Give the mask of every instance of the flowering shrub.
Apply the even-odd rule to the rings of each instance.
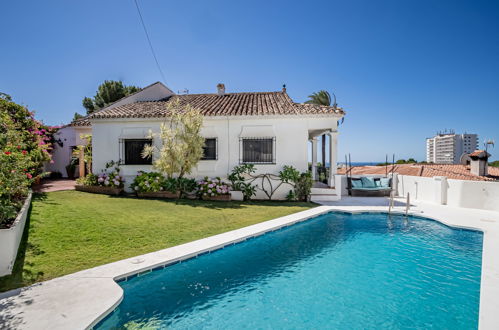
[[[110,173],[100,173],[98,176],[97,180],[97,184],[101,186],[120,188],[124,188],[124,181],[123,177],[119,175],[119,169],[116,170]]]
[[[34,165],[28,154],[21,151],[5,151],[5,149],[0,155],[0,213],[0,228],[8,225],[15,220],[17,213],[22,206],[25,198],[28,194],[28,190],[33,180],[33,177],[29,170]]]
[[[222,181],[219,177],[212,179],[206,177],[202,180],[198,181],[198,195],[206,197],[211,197],[221,195],[226,195],[230,193],[230,186]]]
[[[177,190],[175,179],[166,179],[162,174],[155,172],[147,172],[139,171],[139,175],[135,177],[134,181],[132,182],[131,187],[134,191],[139,192],[154,192],[165,191],[176,192]]]
[[[77,183],[83,185],[88,185],[95,186],[93,185],[102,186],[116,188],[123,188],[125,180],[120,174],[120,167],[115,165],[117,164],[113,161],[106,163],[106,169],[101,172],[101,173],[97,175],[90,173],[86,176],[77,180]],[[116,166],[110,171],[109,169]]]
[[[197,189],[197,184],[194,179],[180,178],[168,178],[164,177],[161,173],[155,172],[147,172],[139,171],[132,184],[131,183],[131,187],[134,191],[139,192],[153,192],[166,191],[174,193],[179,191],[183,193],[189,193]]]
[[[53,131],[34,119],[34,114],[25,107],[17,104],[6,98],[0,97],[0,208],[0,227],[7,227],[11,225],[23,204],[33,180],[42,174],[43,163],[50,159],[49,152],[51,148],[50,137]]]

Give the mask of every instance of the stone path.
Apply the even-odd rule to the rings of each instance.
[[[33,191],[36,192],[49,192],[65,190],[74,190],[75,188],[76,181],[74,180],[63,179],[59,180],[42,180],[41,184],[33,186]]]

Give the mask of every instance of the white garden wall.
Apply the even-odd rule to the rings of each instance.
[[[11,274],[16,258],[19,246],[22,238],[27,217],[31,202],[32,195],[30,193],[18,215],[13,225],[7,229],[0,229],[0,277]]]
[[[406,197],[409,192],[410,196],[410,200],[421,200],[432,202],[436,202],[436,184],[433,178],[420,177],[412,176],[405,176],[399,175],[398,178],[397,192],[399,196]]]
[[[267,137],[271,134],[275,135],[276,164],[256,165],[257,173],[272,173],[276,174],[286,165],[292,165],[300,171],[306,171],[308,167],[308,139],[309,130],[326,129],[337,129],[337,119],[333,117],[309,116],[290,116],[260,117],[252,116],[250,117],[227,117],[205,118],[203,126],[202,135],[207,138],[217,138],[218,159],[201,161],[190,176],[198,179],[205,176],[212,177],[218,176],[225,178],[239,162],[240,154],[240,136],[256,135],[253,137]],[[110,160],[119,161],[120,151],[119,139],[127,136],[136,138],[140,135],[147,135],[148,131],[158,132],[162,120],[151,120],[137,119],[105,120],[94,119],[92,123],[93,147],[93,173],[99,173]],[[125,185],[127,189],[139,170],[152,171],[152,165],[121,165],[122,173],[127,181]],[[277,194],[275,198],[284,198],[291,188],[284,184]],[[259,192],[255,198],[266,199],[264,192]]]
[[[448,179],[447,205],[454,206],[499,211],[499,182],[469,181]]]
[[[499,182],[492,182],[461,180],[447,179],[444,177],[433,177],[433,178],[399,175],[397,188],[399,196],[406,197],[409,192],[412,200],[415,200],[447,205],[455,207],[472,208],[495,211],[499,211]]]

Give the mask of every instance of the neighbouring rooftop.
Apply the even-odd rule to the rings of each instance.
[[[384,175],[386,172],[390,173],[392,171],[401,175],[416,176],[425,177],[444,176],[450,179],[478,181],[499,181],[499,168],[490,166],[488,168],[488,176],[481,176],[473,175],[470,170],[471,169],[470,165],[465,165],[457,164],[453,165],[445,164],[394,164],[396,165],[380,166],[365,166],[353,167],[351,171],[351,175]],[[346,174],[346,168],[342,168],[338,170],[338,174]]]
[[[69,126],[78,127],[91,126],[90,119],[89,121],[89,116],[85,116],[85,117],[74,120],[69,124]]]

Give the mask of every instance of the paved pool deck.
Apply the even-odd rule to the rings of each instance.
[[[173,262],[186,259],[242,241],[331,211],[362,212],[387,212],[388,198],[351,198],[345,197],[341,201],[327,202],[315,208],[199,240],[162,250],[89,269],[24,288],[0,294],[0,329],[89,329],[116,308],[123,298],[123,291],[116,281],[130,276],[140,275],[157,268],[161,268]],[[456,208],[426,203],[413,203],[409,212],[412,215],[424,216],[452,226],[480,230],[484,232],[479,323],[479,329],[498,329],[499,319],[499,212],[472,209]],[[402,214],[405,210],[405,201],[396,199],[394,212]]]

